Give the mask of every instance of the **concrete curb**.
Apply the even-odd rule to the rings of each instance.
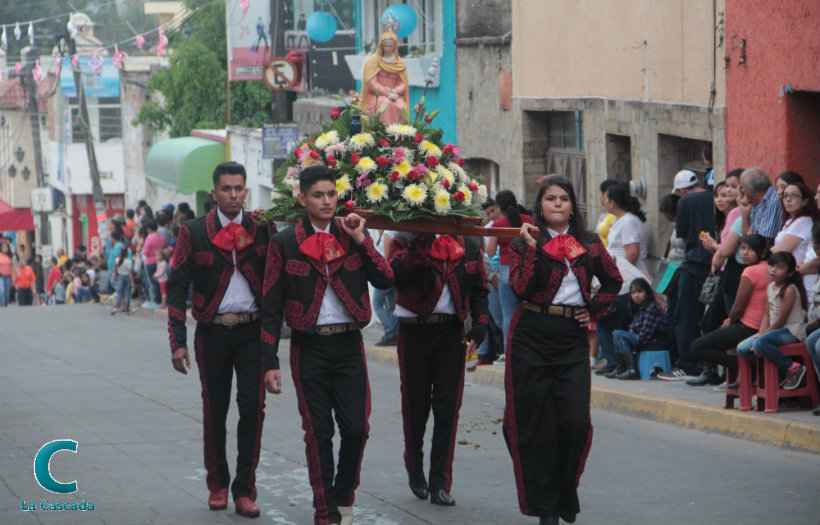
[[[806,423],[781,419],[757,414],[724,409],[688,401],[635,394],[621,390],[592,385],[591,402],[592,407],[619,412],[627,415],[674,424],[682,427],[726,435],[799,451],[820,454],[820,427]],[[504,389],[504,371],[490,366],[478,367],[474,373],[473,384]]]
[[[820,454],[820,426],[763,415],[758,413],[729,410],[689,401],[634,393],[621,390],[593,385],[591,395],[591,407],[618,412],[626,415],[668,423],[687,428],[716,433],[798,451]],[[504,390],[504,369],[492,366],[482,366],[473,371],[473,384]],[[383,348],[365,344],[365,349],[368,360],[391,366],[398,367],[398,360],[395,348]],[[146,310],[140,308],[137,314],[159,320],[167,320],[167,311],[163,309]]]

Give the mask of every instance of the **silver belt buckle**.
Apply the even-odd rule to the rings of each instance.
[[[221,324],[227,327],[231,328],[236,325],[240,323],[240,316],[235,313],[226,313],[221,316]]]

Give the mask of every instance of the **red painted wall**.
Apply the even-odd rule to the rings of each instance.
[[[782,171],[791,170],[801,173],[812,187],[816,187],[820,173],[820,0],[726,0],[726,38],[724,48],[727,60],[726,127],[726,168],[761,166],[774,178]],[[781,93],[789,84],[795,93]],[[741,48],[741,40],[745,40],[745,49]],[[740,63],[745,51],[745,63]]]

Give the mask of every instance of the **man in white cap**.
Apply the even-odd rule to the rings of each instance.
[[[700,238],[701,232],[705,232],[714,237],[714,196],[712,191],[702,188],[695,173],[689,170],[681,170],[674,177],[674,193],[681,196],[677,209],[676,236],[685,242],[685,253],[681,268],[674,323],[678,354],[674,367],[671,371],[659,374],[658,379],[670,381],[678,381],[701,374],[700,366],[690,352],[690,345],[698,336],[698,326],[705,306],[698,301],[701,288],[709,273],[711,260],[711,254],[703,248]]]

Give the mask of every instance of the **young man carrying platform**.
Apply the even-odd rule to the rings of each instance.
[[[282,322],[286,321],[292,329],[290,356],[291,370],[304,430],[309,478],[314,493],[315,525],[351,525],[355,489],[358,485],[362,457],[369,431],[370,395],[361,329],[370,322],[371,314],[368,281],[381,290],[393,286],[393,271],[375,248],[372,240],[364,228],[365,220],[353,213],[341,219],[334,219],[338,197],[335,184],[335,172],[322,165],[302,170],[298,200],[305,208],[305,217],[294,226],[275,235],[269,243],[263,289],[262,334],[266,387],[275,389],[281,380],[277,354]],[[339,426],[341,440],[337,467],[333,457],[334,414]]]

